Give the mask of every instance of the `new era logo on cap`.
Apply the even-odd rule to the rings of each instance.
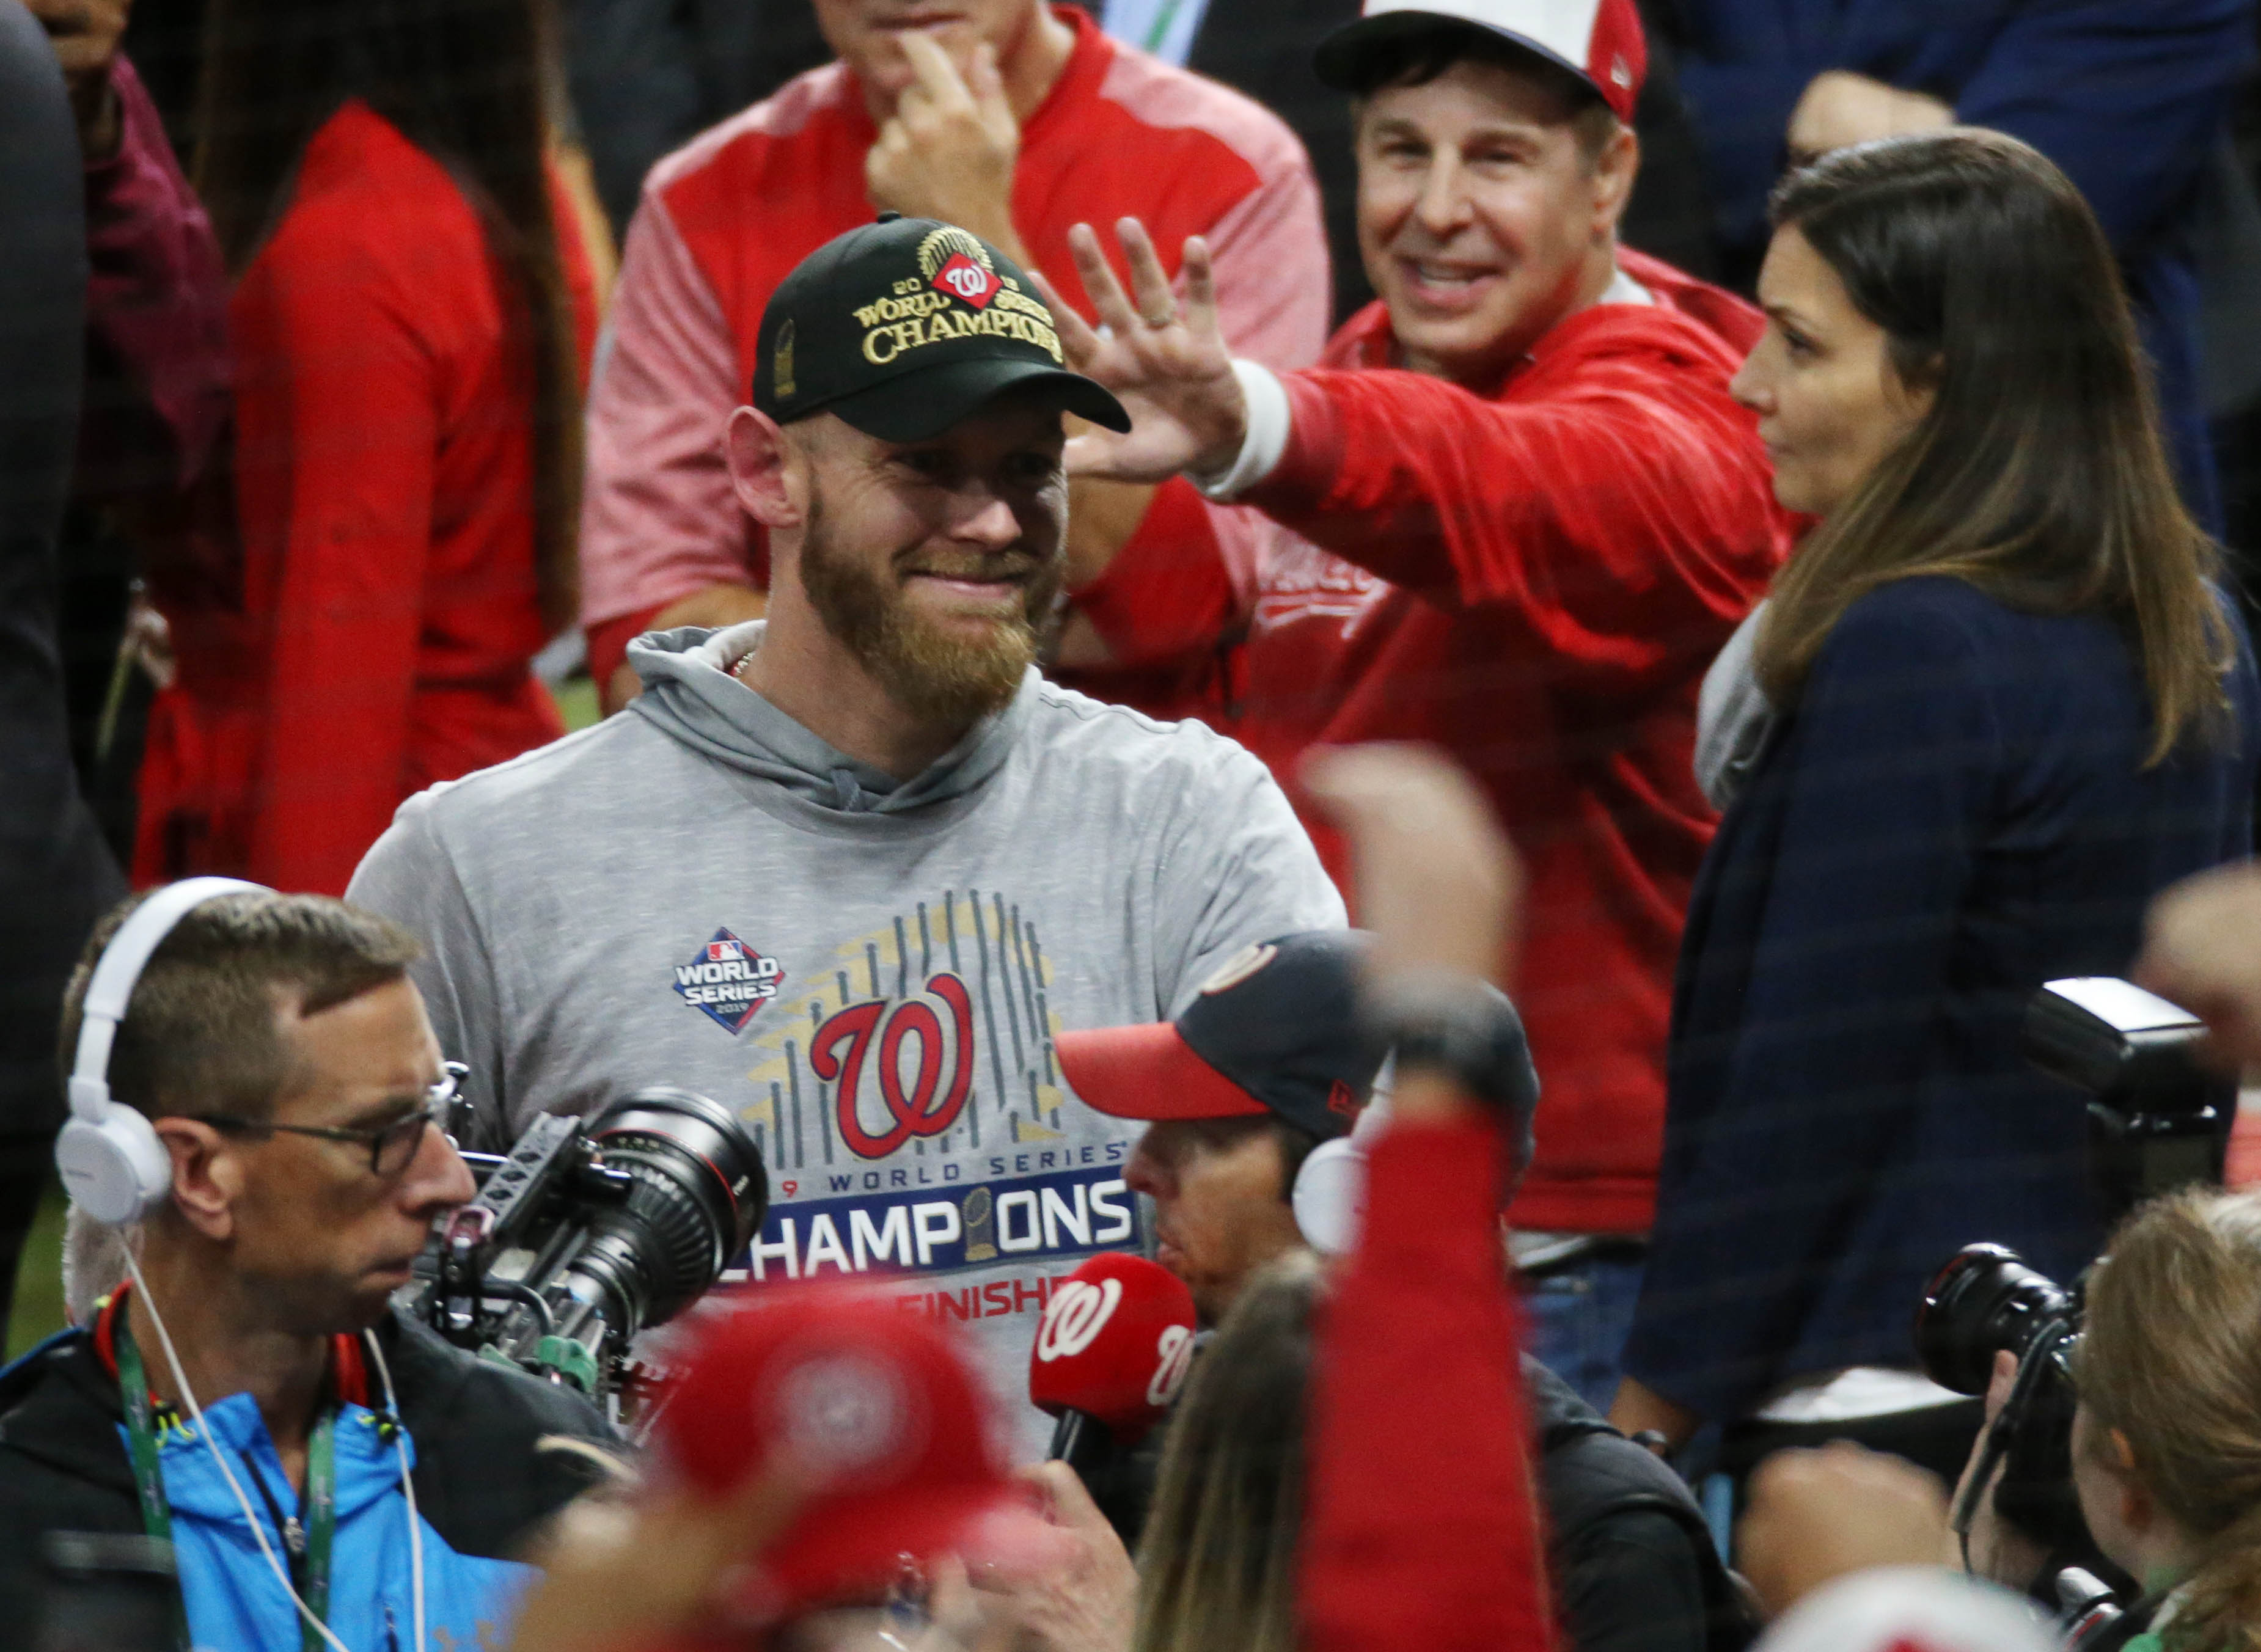
[[[1317,67],[1322,78],[1335,85],[1346,84],[1358,54],[1377,41],[1418,32],[1425,23],[1469,25],[1504,38],[1572,72],[1593,89],[1621,119],[1631,121],[1647,67],[1646,46],[1635,0],[1367,0],[1360,19],[1333,32],[1318,48]]]

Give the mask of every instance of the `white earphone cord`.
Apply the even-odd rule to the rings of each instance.
[[[397,1396],[380,1344],[371,1330],[364,1329],[362,1336],[375,1362],[384,1389],[387,1409],[392,1421],[396,1450],[400,1468],[400,1482],[406,1501],[411,1543],[413,1614],[416,1652],[425,1652],[425,1577],[420,1540],[420,1527],[406,1449],[405,1423],[401,1420]]]
[[[216,1464],[247,1520],[261,1553],[302,1619],[336,1652],[351,1652],[345,1643],[312,1613],[291,1583],[288,1573],[268,1541],[261,1521],[219,1446],[188,1382],[171,1339],[140,1269],[132,1242],[124,1245],[128,1271],[154,1326],[169,1371]],[[385,1362],[372,1334],[363,1332],[365,1342],[374,1355],[396,1429],[395,1439],[410,1525],[414,1636],[416,1652],[425,1652],[424,1584],[420,1531],[397,1400]]]

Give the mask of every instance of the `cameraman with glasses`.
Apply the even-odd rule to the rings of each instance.
[[[336,900],[240,887],[192,905],[158,943],[123,1004],[105,1071],[111,1097],[146,1118],[170,1164],[170,1188],[127,1239],[138,1268],[90,1316],[0,1372],[0,1648],[35,1646],[48,1586],[40,1540],[53,1532],[148,1535],[172,1543],[182,1596],[176,1641],[197,1647],[395,1649],[490,1644],[499,1639],[527,1569],[514,1559],[533,1529],[592,1478],[587,1444],[611,1444],[607,1425],[579,1396],[452,1348],[389,1307],[436,1220],[473,1197],[474,1181],[446,1131],[458,1069],[445,1064],[408,968],[418,944],[394,924]],[[77,1051],[90,976],[140,900],[111,912],[90,940],[64,1005],[62,1049]]]

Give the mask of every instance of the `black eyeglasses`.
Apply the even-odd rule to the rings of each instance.
[[[427,1126],[435,1126],[449,1135],[458,1100],[460,1087],[469,1070],[463,1062],[443,1062],[443,1076],[428,1088],[421,1106],[382,1126],[362,1129],[296,1126],[219,1114],[192,1115],[199,1121],[224,1130],[291,1134],[366,1146],[371,1175],[389,1179],[405,1173],[422,1145]]]

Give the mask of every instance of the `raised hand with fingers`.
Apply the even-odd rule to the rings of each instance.
[[[978,44],[964,76],[939,43],[915,29],[903,33],[902,46],[917,79],[903,93],[865,159],[866,191],[876,208],[946,222],[970,230],[1023,266],[1028,261],[1012,220],[1011,197],[1020,142],[1019,128],[1001,82],[993,46]]]
[[[1217,319],[1214,273],[1207,244],[1195,236],[1184,246],[1185,299],[1181,306],[1146,232],[1137,218],[1123,218],[1116,227],[1131,277],[1131,293],[1126,296],[1090,226],[1077,224],[1067,237],[1076,267],[1102,325],[1098,330],[1083,321],[1039,275],[1070,365],[1114,390],[1132,415],[1133,427],[1126,435],[1095,430],[1076,437],[1067,445],[1068,474],[1128,482],[1160,483],[1182,471],[1199,476],[1218,474],[1231,465],[1247,433],[1247,406]]]

